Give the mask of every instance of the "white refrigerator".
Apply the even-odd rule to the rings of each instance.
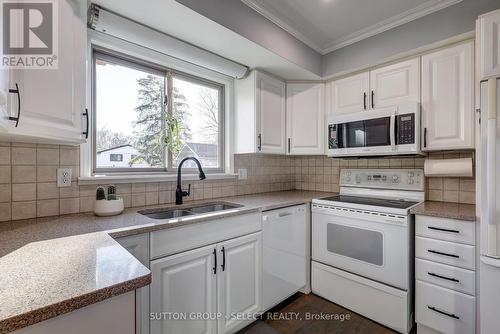
[[[480,195],[478,203],[480,208],[480,257],[479,280],[479,324],[481,333],[497,333],[500,329],[500,116],[500,82],[500,78],[492,78],[481,82],[481,113],[479,174],[480,178]]]
[[[478,80],[480,80],[480,125],[478,149],[477,179],[477,195],[476,199],[480,230],[479,292],[478,325],[481,334],[500,333],[500,9],[480,16],[476,24],[477,66]]]

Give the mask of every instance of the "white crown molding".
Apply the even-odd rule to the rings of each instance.
[[[464,0],[431,0],[419,6],[387,19],[373,25],[360,30],[332,42],[325,46],[322,53],[325,54],[341,48],[355,43],[362,40],[376,35],[399,26],[430,14],[463,1]]]
[[[463,1],[464,0],[430,0],[414,8],[362,29],[322,46],[306,36],[289,24],[280,19],[273,13],[262,5],[259,0],[239,0],[259,13],[304,43],[316,51],[324,55],[330,52],[355,43],[412,21]]]
[[[268,9],[263,6],[258,0],[240,0],[240,1],[266,18],[287,32],[311,48],[319,53],[323,54],[323,47],[319,44],[306,36],[296,29],[284,21],[279,18],[273,13]]]

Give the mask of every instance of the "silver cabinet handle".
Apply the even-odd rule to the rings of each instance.
[[[284,213],[279,213],[278,216],[280,217],[284,217],[292,215],[292,213],[288,212],[282,212]]]

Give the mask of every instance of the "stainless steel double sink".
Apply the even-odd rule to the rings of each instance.
[[[190,207],[183,207],[179,209],[171,208],[149,209],[138,211],[138,213],[153,219],[169,219],[182,217],[194,215],[199,215],[214,212],[227,210],[242,207],[242,205],[235,204],[231,203],[209,203],[211,204],[198,205]]]

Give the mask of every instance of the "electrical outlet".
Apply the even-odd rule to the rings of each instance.
[[[246,180],[248,176],[248,171],[245,167],[245,169],[238,169],[238,179],[242,180]]]
[[[57,171],[57,187],[71,187],[72,170],[71,168],[58,168]]]

